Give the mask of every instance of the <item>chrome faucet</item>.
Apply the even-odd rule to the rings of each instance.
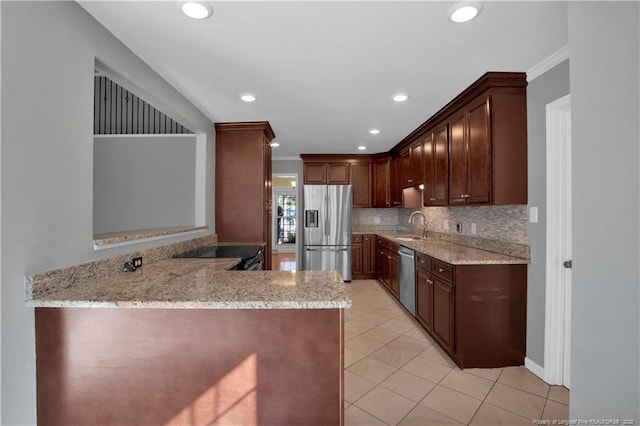
[[[422,218],[423,227],[423,231],[422,238],[425,239],[427,238],[427,221],[425,216],[423,212],[419,210],[411,213],[408,222],[410,225],[412,222],[412,220],[415,215],[420,215]]]

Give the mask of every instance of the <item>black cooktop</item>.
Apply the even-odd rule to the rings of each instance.
[[[257,256],[263,251],[263,247],[259,245],[221,245],[219,246],[206,246],[190,251],[175,255],[174,258],[240,258],[244,260]]]

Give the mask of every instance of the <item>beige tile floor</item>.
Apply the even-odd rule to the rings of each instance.
[[[536,419],[560,420],[569,418],[569,391],[564,387],[548,385],[523,367],[513,367],[493,369],[459,369],[412,317],[374,280],[354,280],[348,287],[354,306],[346,310],[345,335],[345,425],[380,425],[476,425],[499,426],[533,425]]]

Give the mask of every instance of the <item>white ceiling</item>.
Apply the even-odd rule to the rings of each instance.
[[[81,5],[126,45],[215,122],[252,121],[269,121],[281,146],[273,151],[274,157],[293,157],[301,153],[358,153],[357,145],[366,145],[368,153],[387,151],[486,71],[527,71],[567,44],[567,8],[565,2],[484,2],[481,16],[468,24],[454,24],[448,18],[447,11],[454,2],[213,2],[214,16],[202,21],[191,20],[182,14],[176,2],[80,1]],[[391,94],[408,91],[411,99],[401,104],[391,101]],[[246,92],[256,93],[259,101],[249,104],[239,101],[239,95]],[[367,132],[373,126],[382,132],[374,136]]]

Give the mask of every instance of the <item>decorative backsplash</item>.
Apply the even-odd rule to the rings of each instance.
[[[495,240],[520,244],[528,244],[527,227],[527,205],[510,205],[509,206],[431,207],[421,209],[427,219],[427,226],[429,231],[458,236],[472,236],[476,238]],[[416,209],[390,209],[353,209],[353,227],[363,230],[369,229],[409,231],[422,232],[422,218],[414,218],[414,223],[408,224],[409,215]],[[461,223],[462,229],[461,233],[456,233],[456,223]],[[476,235],[472,234],[472,223],[476,223]],[[448,221],[449,229],[445,231],[444,220]],[[380,219],[376,224],[376,217]]]
[[[527,205],[511,205],[507,206],[477,206],[445,207],[435,207],[421,208],[427,219],[428,230],[444,233],[463,235],[523,244],[528,244],[527,227]],[[408,225],[408,219],[413,209],[399,209],[398,217],[400,225],[408,226],[421,231],[421,218],[414,218],[414,224]],[[456,223],[460,223],[463,229],[460,233],[456,232]],[[476,223],[476,234],[472,234],[472,223]],[[445,231],[444,220],[448,221],[449,229]]]

